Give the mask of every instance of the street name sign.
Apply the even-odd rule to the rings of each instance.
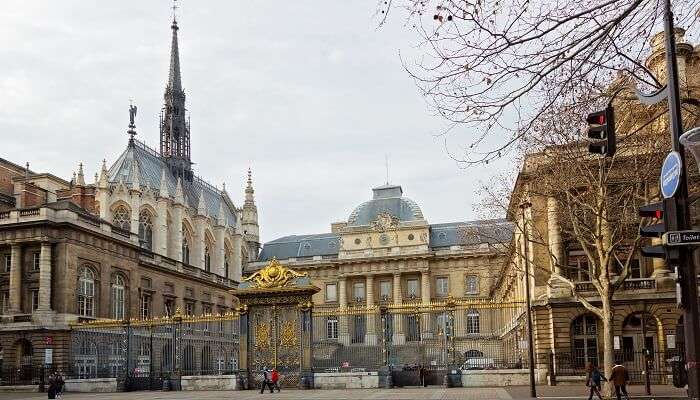
[[[700,245],[700,231],[688,230],[682,231],[672,231],[668,232],[663,235],[663,241],[664,245],[671,246],[681,246]]]
[[[675,151],[671,151],[666,157],[663,163],[660,176],[660,186],[663,197],[667,199],[674,196],[678,188],[680,181],[680,176],[682,169],[681,157],[679,153]]]

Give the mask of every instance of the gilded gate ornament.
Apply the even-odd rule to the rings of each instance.
[[[280,345],[283,347],[292,347],[296,345],[297,341],[297,333],[295,328],[295,324],[291,321],[284,321],[282,325],[280,336]]]
[[[251,282],[255,288],[261,288],[265,289],[270,288],[278,288],[286,286],[297,277],[306,277],[308,273],[300,273],[292,270],[281,265],[274,257],[267,266],[242,280],[245,282]]]
[[[258,323],[255,328],[255,345],[256,349],[264,350],[268,348],[270,344],[270,328],[269,324],[263,323]]]

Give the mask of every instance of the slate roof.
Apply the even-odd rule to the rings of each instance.
[[[401,186],[393,185],[386,185],[373,188],[373,199],[361,204],[353,210],[348,219],[348,226],[360,226],[367,225],[376,220],[379,214],[386,212],[397,218],[399,222],[415,221],[424,219],[422,212],[418,205],[412,200],[402,195],[402,190]]]
[[[138,165],[138,179],[141,187],[148,187],[155,192],[159,192],[161,185],[162,170],[165,169],[166,184],[170,197],[175,195],[177,180],[168,167],[165,161],[157,152],[135,139],[133,145],[128,145],[126,149],[108,170],[108,180],[115,184],[122,180],[127,187],[132,187],[135,175],[134,159]],[[182,186],[186,204],[197,210],[200,194],[203,193],[207,214],[211,217],[218,218],[221,203],[224,203],[225,216],[228,226],[235,226],[236,222],[235,208],[228,198],[224,193],[200,178],[195,177],[192,182],[183,181]]]
[[[464,246],[476,245],[486,243],[491,244],[504,243],[510,241],[513,231],[513,224],[504,219],[444,223],[429,225],[430,234],[429,238],[431,250],[457,245]],[[322,256],[337,256],[340,236],[332,233],[325,233],[312,235],[293,235],[280,238],[264,244],[261,252],[258,261],[267,261],[275,257],[280,260],[291,258]]]

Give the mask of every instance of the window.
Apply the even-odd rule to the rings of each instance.
[[[114,209],[112,216],[112,221],[115,226],[126,231],[130,231],[131,221],[130,212],[125,206],[121,205]]]
[[[78,294],[78,315],[88,317],[94,317],[95,315],[94,301],[95,293],[95,279],[93,271],[89,268],[85,266],[81,268],[79,275]]]
[[[366,320],[364,315],[356,315],[352,317],[353,328],[352,332],[351,343],[363,343],[365,338],[366,328]]]
[[[408,279],[407,282],[407,297],[411,298],[415,298],[419,296],[419,288],[418,279]]]
[[[153,231],[152,214],[147,210],[142,210],[139,215],[139,241],[141,246],[145,249],[152,250],[152,243]]]
[[[31,291],[31,307],[32,311],[36,311],[38,309],[39,301],[39,291],[38,289],[34,289],[32,290]]]
[[[355,282],[353,285],[353,299],[358,302],[366,300],[365,299],[365,286],[364,282]]]
[[[449,338],[453,333],[453,329],[452,318],[446,313],[442,313],[436,316],[436,320],[439,333],[446,334]]]
[[[335,283],[329,283],[331,284],[326,284],[325,289],[326,287],[325,294],[325,301],[328,302],[336,302],[337,300],[337,284]]]
[[[141,319],[147,319],[151,318],[151,295],[146,293],[145,293],[141,295],[141,300],[140,311]]]
[[[597,318],[593,315],[581,315],[572,322],[572,348],[573,352],[572,356],[575,367],[582,368],[589,362],[596,366],[598,360],[597,351]]]
[[[449,293],[449,282],[448,277],[437,277],[436,280],[436,293],[438,297],[447,297]]]
[[[629,269],[629,278],[637,279],[639,278],[643,278],[645,277],[642,270],[640,263],[638,259],[632,259],[634,260],[630,260]]]
[[[204,267],[207,272],[211,272],[211,261],[210,248],[209,244],[205,244],[204,257]]]
[[[328,316],[326,323],[326,327],[327,339],[337,339],[338,337],[338,321],[337,317],[333,316],[329,317]]]
[[[477,276],[468,276],[466,277],[465,288],[465,294],[470,295],[478,295],[479,293],[479,281]]]
[[[173,316],[174,314],[174,300],[168,298],[164,300],[164,307],[165,315],[168,316]]]
[[[11,270],[12,258],[11,254],[5,254],[3,257],[4,272],[10,272]]]
[[[182,242],[182,262],[186,264],[190,264],[190,251],[189,247],[188,238],[187,237],[183,235]]]
[[[121,274],[116,274],[113,281],[111,290],[112,298],[111,297],[112,305],[112,318],[118,320],[125,320],[125,280]]]
[[[381,300],[386,301],[390,299],[391,297],[391,290],[392,292],[391,282],[387,280],[383,281],[380,281],[380,296]]]
[[[204,315],[211,315],[212,313],[212,306],[207,304],[206,304],[202,306],[202,310]]]
[[[225,278],[229,278],[229,257],[230,257],[228,253],[226,253],[224,257],[224,276]]]
[[[469,310],[466,315],[466,334],[480,334],[480,316],[478,311],[474,310]]]
[[[193,302],[186,302],[185,305],[185,315],[189,316],[193,316],[194,314],[194,306],[195,306]]]
[[[0,303],[1,301],[0,308],[0,313],[4,315],[8,314],[9,306],[9,293],[8,291],[4,291],[0,293]]]
[[[33,253],[32,254],[32,271],[39,271],[40,269],[40,254],[39,252],[35,252]]]
[[[420,329],[419,316],[415,315],[406,315],[406,324],[407,328],[406,341],[421,341]]]
[[[589,266],[588,259],[583,251],[570,251],[568,255],[567,272],[568,278],[576,282],[585,282],[590,281]]]

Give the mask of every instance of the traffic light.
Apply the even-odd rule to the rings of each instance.
[[[661,238],[666,231],[666,225],[663,219],[664,215],[664,209],[663,202],[658,202],[639,207],[639,216],[643,218],[650,218],[656,220],[656,223],[640,227],[640,236],[645,237],[652,237]],[[666,252],[663,245],[650,245],[641,247],[641,252],[644,257],[659,258],[666,258]]]
[[[616,151],[616,142],[614,118],[614,108],[610,105],[603,110],[588,114],[586,121],[588,125],[588,132],[587,136],[591,143],[589,143],[588,150],[590,153],[603,155],[607,157],[612,157]]]

